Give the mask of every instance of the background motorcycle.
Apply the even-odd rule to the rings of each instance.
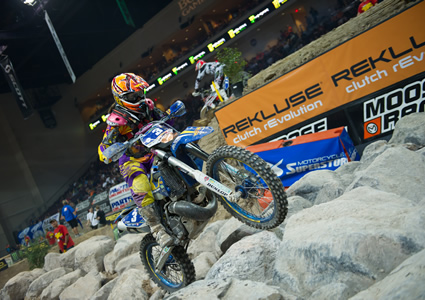
[[[267,163],[255,154],[236,146],[221,146],[208,155],[194,143],[214,130],[210,127],[189,127],[180,133],[165,122],[170,119],[185,114],[185,106],[180,100],[169,108],[169,116],[162,120],[153,122],[136,134],[133,139],[125,143],[117,143],[109,147],[103,154],[114,161],[118,160],[131,144],[139,141],[156,156],[149,176],[156,205],[162,217],[162,223],[174,241],[172,246],[161,248],[150,233],[143,238],[140,247],[140,257],[152,280],[168,292],[173,292],[195,281],[195,269],[187,253],[190,241],[198,237],[218,209],[217,198],[230,214],[247,225],[261,229],[275,228],[284,221],[287,213],[287,201],[282,183]],[[150,232],[149,228],[139,214],[137,208],[131,208],[124,211],[117,219],[119,229],[134,232]],[[206,175],[202,171],[206,161]]]
[[[218,104],[222,102],[226,102],[230,96],[229,81],[228,77],[225,75],[223,82],[219,88],[214,82],[210,85],[210,89],[204,90],[201,92],[201,96],[204,102],[204,106],[201,108],[200,115],[201,120],[206,117],[208,111],[216,108]],[[220,96],[219,98],[218,93]]]

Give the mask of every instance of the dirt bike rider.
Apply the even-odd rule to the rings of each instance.
[[[223,67],[224,69],[224,64],[217,62],[208,62],[208,63],[203,60],[198,60],[195,66],[195,69],[198,73],[195,83],[194,92],[191,94],[195,97],[201,95],[199,89],[204,87],[200,85],[202,80],[207,74],[209,79],[208,84],[208,90],[212,81],[214,81],[216,85],[217,89],[221,89],[223,82],[224,78],[224,74]]]
[[[114,77],[111,84],[111,89],[115,102],[110,109],[110,114],[107,121],[108,125],[102,140],[98,148],[99,159],[107,164],[112,161],[102,154],[108,147],[116,143],[122,143],[132,138],[136,132],[143,128],[155,120],[159,120],[167,114],[154,107],[153,101],[145,97],[145,89],[150,85],[141,77],[132,73],[124,73]],[[119,160],[119,168],[121,174],[130,188],[133,199],[139,209],[139,213],[143,216],[157,242],[163,247],[170,245],[172,243],[172,239],[161,224],[159,214],[155,207],[154,200],[149,180],[147,176],[152,165],[153,161],[153,154],[146,151],[143,145],[138,142],[128,149],[125,153]]]

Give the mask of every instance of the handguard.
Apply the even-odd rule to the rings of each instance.
[[[129,144],[127,143],[115,143],[104,150],[102,154],[103,154],[104,158],[104,163],[107,164],[114,162],[120,159],[121,157],[125,152],[128,148]]]

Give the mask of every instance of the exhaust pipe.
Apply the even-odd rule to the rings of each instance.
[[[211,200],[206,207],[202,207],[190,202],[186,201],[179,201],[171,203],[168,207],[168,212],[175,214],[192,219],[198,221],[205,221],[209,219],[216,213],[218,205],[217,202],[217,196],[213,195]]]

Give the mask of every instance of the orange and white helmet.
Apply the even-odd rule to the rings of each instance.
[[[195,66],[195,71],[197,71],[201,69],[205,64],[205,61],[203,60],[198,60]]]
[[[133,111],[138,112],[144,111],[142,107],[146,104],[145,89],[150,86],[143,78],[133,73],[123,73],[114,77],[111,84],[111,88],[113,96],[117,104],[128,109]]]

